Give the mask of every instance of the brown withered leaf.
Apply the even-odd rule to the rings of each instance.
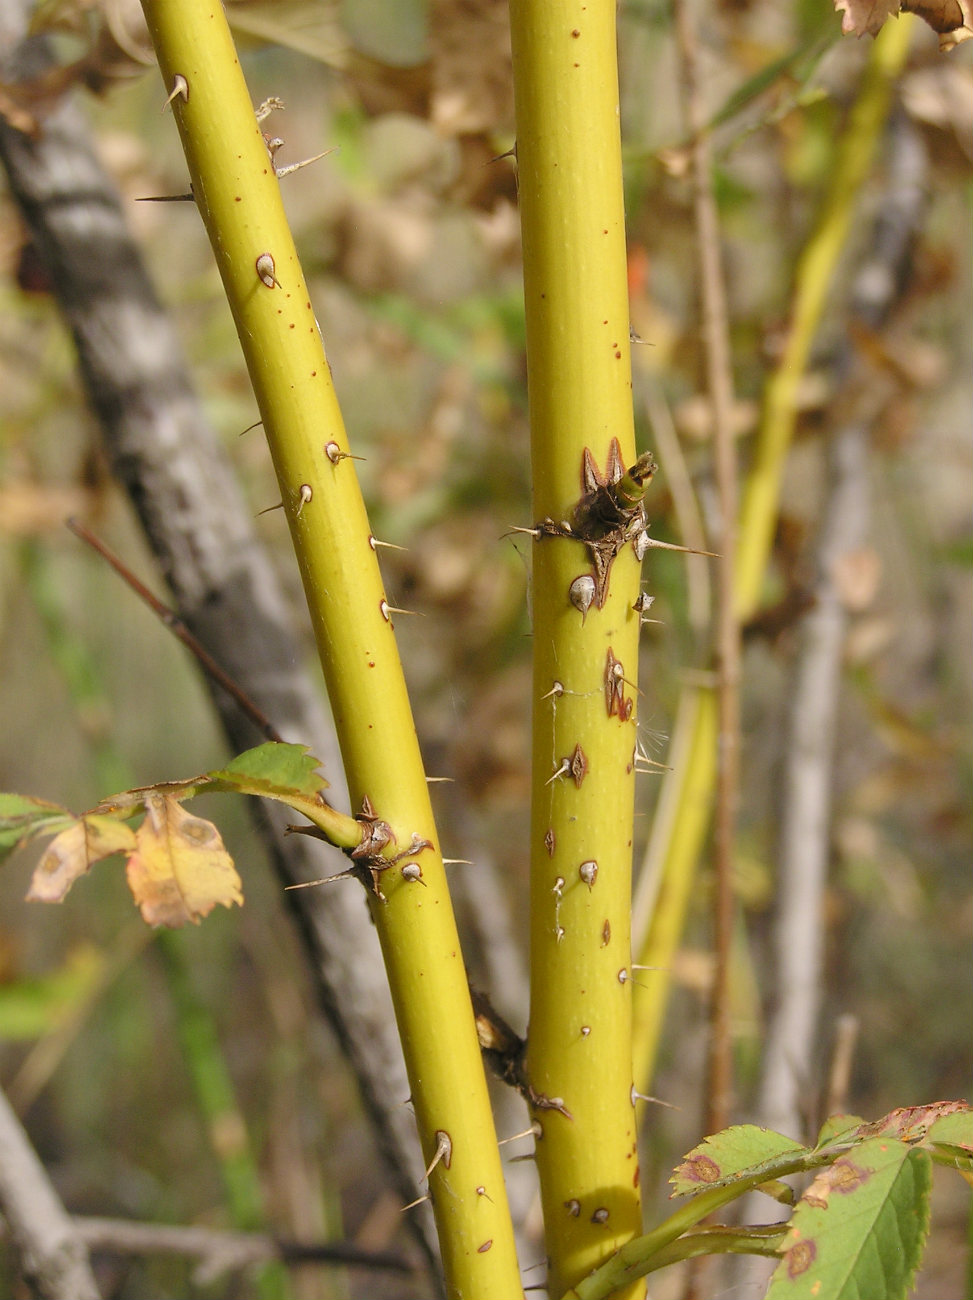
[[[973,36],[973,13],[970,0],[900,0],[859,0],[835,0],[836,11],[842,14],[842,30],[844,34],[862,35],[866,33],[875,36],[888,18],[902,11],[915,13],[939,34],[941,50],[946,51]]]
[[[902,7],[903,11],[914,13],[921,18],[939,34],[940,51],[948,51],[960,43],[973,37],[973,14],[969,0],[903,0]]]
[[[939,32],[939,48],[945,53],[973,36],[973,10],[969,0],[934,0],[934,4],[923,4],[919,3],[903,3],[904,12],[917,14],[935,31]]]
[[[900,0],[835,0],[835,8],[838,13],[842,13],[842,32],[847,35],[853,34],[859,36],[865,34],[876,35],[888,17],[899,14],[900,8]]]
[[[241,881],[216,827],[210,822],[187,813],[173,797],[154,792],[145,798],[146,816],[136,835],[136,844],[128,859],[127,876],[129,886],[145,921],[151,925],[178,928],[188,922],[198,923],[217,903],[227,907],[243,902]]]
[[[71,826],[57,835],[48,847],[34,871],[27,897],[28,901],[61,902],[77,879],[85,873],[97,862],[116,853],[133,851],[136,843],[136,834],[130,826],[108,816],[90,814],[80,818]]]

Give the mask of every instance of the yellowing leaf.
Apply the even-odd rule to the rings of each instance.
[[[214,824],[187,813],[172,796],[153,793],[145,796],[146,817],[136,834],[136,845],[128,860],[127,875],[129,886],[145,920],[149,925],[177,928],[189,921],[196,923],[218,903],[228,907],[243,902],[241,880]]]
[[[135,832],[128,825],[108,816],[90,814],[80,818],[51,842],[34,871],[27,897],[28,901],[61,902],[77,879],[88,871],[94,863],[115,853],[133,850],[135,843]]]

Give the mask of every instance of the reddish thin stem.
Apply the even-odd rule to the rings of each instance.
[[[246,715],[269,741],[280,742],[284,740],[269,720],[243,690],[220,666],[192,633],[179,615],[158,599],[108,546],[77,519],[69,518],[65,523],[71,531],[100,555],[160,620],[186,647],[195,657],[204,671],[232,698]]]

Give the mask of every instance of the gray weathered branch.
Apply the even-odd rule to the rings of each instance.
[[[23,1275],[34,1294],[44,1300],[100,1300],[100,1294],[89,1264],[87,1248],[55,1191],[38,1157],[4,1093],[0,1090],[0,1205],[19,1256]]]
[[[406,1273],[412,1270],[409,1262],[395,1252],[365,1250],[344,1242],[310,1243],[288,1242],[266,1233],[222,1230],[205,1227],[145,1223],[113,1218],[75,1216],[70,1221],[78,1237],[90,1250],[119,1255],[166,1255],[197,1259],[193,1280],[200,1286],[212,1285],[225,1274],[275,1261],[290,1263],[321,1263]]]

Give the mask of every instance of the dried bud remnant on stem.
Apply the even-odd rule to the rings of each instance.
[[[587,758],[579,742],[572,754],[569,765],[569,770],[577,788],[580,788],[588,771],[588,762]]]

